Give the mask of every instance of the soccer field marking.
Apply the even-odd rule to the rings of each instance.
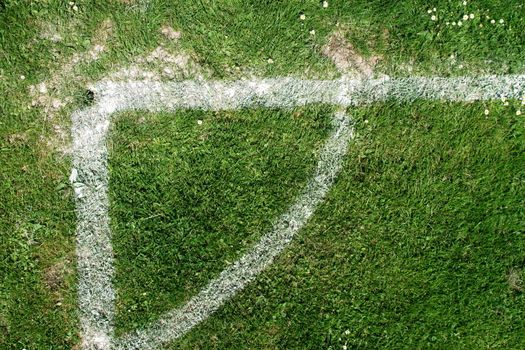
[[[78,290],[82,344],[82,349],[157,349],[160,345],[177,338],[205,319],[250,282],[274,260],[313,213],[328,191],[340,168],[353,132],[349,119],[339,111],[333,118],[334,130],[323,147],[316,171],[297,200],[276,222],[272,230],[261,238],[257,244],[237,261],[228,267],[185,305],[161,316],[158,322],[115,339],[113,326],[115,297],[112,281],[114,272],[108,209],[108,153],[106,143],[113,113],[126,110],[171,111],[182,109],[228,110],[263,107],[286,108],[317,103],[329,104],[345,107],[390,100],[408,102],[420,99],[443,101],[468,101],[497,99],[502,97],[520,98],[525,90],[525,75],[442,78],[413,77],[396,79],[340,80],[305,80],[293,78],[281,78],[232,81],[193,81],[171,82],[132,81],[126,82],[102,81],[94,85],[95,101],[93,106],[74,112],[72,116],[73,162],[71,181],[75,190],[77,219],[77,242]]]
[[[289,77],[231,81],[182,81],[178,82],[134,81],[117,82],[113,81],[102,81],[91,87],[96,93],[99,104],[115,110],[137,109],[152,111],[183,109],[197,109],[218,110],[261,107],[278,108],[287,108],[316,103],[329,104],[348,107],[390,100],[401,102],[409,102],[417,99],[464,102],[497,99],[502,97],[513,98],[520,98],[525,88],[525,75],[513,75],[501,76],[490,75],[477,77],[456,77],[450,78],[430,77],[387,78],[377,79],[305,80]]]
[[[218,277],[214,279],[202,290],[182,307],[162,315],[160,319],[147,327],[128,334],[121,338],[116,340],[115,349],[158,349],[161,345],[179,337],[204,320],[221,306],[227,300],[255,279],[258,274],[269,266],[272,262],[291,241],[295,234],[304,226],[328,191],[341,167],[347,148],[348,143],[353,135],[353,127],[350,119],[342,111],[334,114],[332,121],[334,129],[322,149],[320,155],[314,175],[307,184],[303,192],[284,214],[275,222],[271,231],[263,236],[255,246],[234,263],[226,268]]]

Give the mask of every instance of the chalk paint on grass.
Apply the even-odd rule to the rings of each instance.
[[[179,337],[204,320],[234,295],[255,279],[258,274],[268,267],[292,240],[295,234],[304,226],[328,191],[341,167],[348,144],[353,135],[353,130],[350,119],[343,113],[336,113],[332,120],[334,129],[322,149],[315,173],[308,183],[303,193],[289,209],[275,223],[272,230],[261,238],[257,244],[237,261],[225,269],[217,278],[213,280],[198,294],[182,307],[165,314],[156,322],[144,329],[138,330],[127,335],[116,341],[116,349],[158,349],[161,345]]]
[[[498,99],[503,96],[509,98],[520,98],[525,90],[525,75],[489,76],[478,77],[431,78],[425,77],[389,78],[362,80],[305,80],[294,78],[275,78],[232,81],[181,81],[177,82],[139,81],[116,82],[105,80],[90,87],[96,92],[98,104],[113,105],[117,110],[136,109],[152,111],[183,109],[230,109],[264,107],[277,108],[289,108],[303,105],[319,103],[348,107],[387,101],[410,102],[418,99],[455,102]]]
[[[72,183],[75,191],[77,219],[77,253],[79,280],[78,289],[82,338],[82,348],[86,350],[103,349],[157,349],[163,344],[176,339],[207,318],[230,298],[256,278],[291,241],[293,237],[306,223],[326,194],[340,169],[349,141],[354,135],[350,120],[343,112],[337,112],[333,118],[334,129],[322,149],[315,173],[298,199],[275,223],[272,230],[261,238],[246,254],[227,268],[205,288],[182,307],[162,315],[158,321],[148,326],[115,339],[113,326],[114,316],[115,292],[112,285],[114,270],[108,210],[108,155],[106,143],[110,126],[110,117],[115,112],[136,109],[150,111],[173,111],[180,109],[228,110],[260,107],[285,108],[318,103],[347,107],[384,101],[410,102],[419,99],[442,101],[469,101],[498,99],[502,97],[520,98],[525,91],[525,75],[442,78],[417,77],[396,79],[343,80],[305,80],[293,78],[258,79],[235,81],[200,81],[164,82],[144,81],[116,82],[105,80],[94,85],[95,102],[93,106],[75,112],[72,117],[73,159]]]

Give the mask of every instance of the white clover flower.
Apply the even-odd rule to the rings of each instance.
[[[300,20],[305,20],[306,19],[306,15],[305,14],[301,14],[300,16]]]
[[[75,11],[78,11],[78,9],[77,5],[75,5],[71,8]]]
[[[474,19],[475,17],[475,16],[472,12],[469,16],[470,19]]]
[[[349,329],[348,331],[347,329],[344,333],[345,335],[349,335],[350,333]]]
[[[468,15],[464,15],[463,18],[464,21],[466,21],[470,18],[469,17]]]
[[[268,58],[267,63],[269,64],[273,64],[274,62],[275,61],[271,58]]]
[[[203,123],[203,121],[201,120],[197,120],[197,124],[200,125],[204,124]]]
[[[432,12],[432,10],[430,9],[426,12],[429,14],[433,13]]]
[[[432,21],[436,21],[437,19],[438,18],[434,15],[432,15],[431,18]]]
[[[505,106],[509,106],[509,102],[505,102],[504,105]]]
[[[322,3],[323,8],[328,8],[329,4],[328,5],[328,1],[323,1],[323,5]]]
[[[438,11],[437,10],[435,7],[431,10],[434,12]]]
[[[488,109],[485,109],[484,112],[485,115],[489,115],[489,113],[490,113]]]
[[[458,26],[462,26],[462,22],[460,21],[458,21],[457,24]]]
[[[311,34],[309,35],[315,35],[316,34],[315,30],[311,30],[309,33]]]
[[[522,114],[521,110],[517,110],[516,113],[517,116],[520,116]]]
[[[446,22],[446,26],[449,26],[450,24],[450,22]]]
[[[491,24],[495,24],[496,22],[493,18],[491,21]]]
[[[501,18],[499,21],[500,24],[503,24],[504,22],[503,18],[502,20]]]
[[[479,27],[482,28],[483,26],[482,22],[481,24],[480,22]]]
[[[20,80],[25,80],[26,77],[24,75],[20,75]]]
[[[467,5],[467,1],[463,1],[463,6],[466,6]]]
[[[456,26],[456,22],[454,20],[452,23],[452,26]]]

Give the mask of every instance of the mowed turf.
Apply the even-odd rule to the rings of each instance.
[[[128,331],[185,302],[202,288],[270,228],[276,217],[283,213],[306,183],[316,163],[316,154],[330,127],[331,107],[310,107],[289,111],[260,110],[236,112],[179,112],[175,114],[149,114],[134,112],[120,116],[114,128],[110,145],[110,213],[116,261],[117,317],[117,331]]]
[[[170,50],[187,52],[211,72],[205,79],[235,79],[248,76],[274,76],[289,75],[328,78],[338,76],[335,68],[321,52],[331,32],[340,30],[361,56],[381,56],[376,72],[393,76],[422,75],[475,75],[481,73],[523,73],[524,52],[525,8],[522,0],[500,1],[440,1],[433,4],[423,0],[382,1],[376,0],[328,1],[328,9],[319,1],[202,1],[185,3],[165,1],[76,1],[77,11],[68,2],[7,0],[0,2],[0,112],[0,300],[0,349],[70,349],[78,344],[73,196],[68,181],[71,166],[69,155],[58,150],[67,149],[70,112],[80,107],[86,86],[78,77],[93,81],[162,45]],[[75,54],[85,52],[95,43],[97,30],[106,19],[113,21],[113,29],[105,45],[107,49],[96,62],[77,65],[64,82],[58,98],[63,101],[69,96],[73,100],[52,119],[40,108],[32,106],[28,88],[54,76]],[[467,333],[471,343],[497,347],[508,338],[507,348],[523,348],[519,332],[488,322],[486,326],[460,321],[457,326],[464,330],[457,338],[449,337],[449,347],[462,347]],[[309,325],[298,330],[288,329],[287,336],[295,340],[296,347],[306,347],[313,343],[309,338],[338,340],[345,327],[322,323],[317,316],[304,318]],[[237,334],[230,339],[245,339],[245,343],[268,347],[287,341],[274,334],[279,327],[249,319],[237,331],[251,330],[245,334]],[[489,269],[497,269],[497,281],[523,279],[523,267],[519,262],[506,265],[493,257],[490,249],[478,251],[480,257],[487,255],[482,264],[473,263],[483,278],[492,278]],[[219,335],[223,346],[235,329],[227,328],[225,334],[217,335],[223,327],[204,325],[180,344],[204,347],[216,346]],[[523,135],[516,134],[523,123],[514,110],[491,109],[489,118],[514,118],[515,124],[486,126],[485,131],[518,136],[501,141],[502,150]],[[515,289],[511,297],[504,293],[496,294],[506,298],[495,312],[480,307],[479,319],[502,317],[517,310],[509,300],[520,300],[522,293]],[[503,211],[520,216],[520,205],[511,206],[487,199],[485,205],[487,216]],[[519,157],[486,163],[486,171],[493,171],[494,166],[514,167],[517,184],[521,185]],[[428,317],[440,325],[457,318],[444,315],[445,310],[455,310],[455,304],[441,303]],[[452,138],[469,140],[472,130],[450,128],[443,123],[443,143]],[[405,311],[400,309],[398,327],[407,331],[402,336],[390,337],[392,344],[402,344],[416,323],[401,317]],[[493,298],[494,290],[479,289],[474,298],[458,283],[457,298],[474,299]],[[169,42],[159,31],[162,25],[169,25],[183,34],[178,43]],[[287,294],[281,288],[282,304],[290,294],[303,293],[305,308],[315,304],[308,291],[301,291],[291,286]],[[439,127],[443,114],[439,103],[428,104],[428,115]],[[458,215],[464,215],[462,229],[472,233],[477,222],[458,208]],[[372,322],[365,318],[358,328],[364,332],[341,337],[341,344],[349,337],[357,341]],[[491,187],[503,197],[506,181],[496,177]],[[443,273],[453,268],[445,257],[432,267]],[[349,283],[341,277],[330,284],[334,290],[348,290]],[[398,121],[399,108],[380,115],[388,122]],[[469,159],[475,161],[481,142],[472,141]],[[331,198],[323,215],[337,215]],[[423,293],[427,288],[415,274],[411,279]],[[56,145],[56,127],[64,131],[66,138]],[[403,149],[402,138],[391,141],[390,149]],[[152,312],[129,321],[140,323],[156,314]],[[455,113],[469,115],[471,107],[455,107]],[[523,321],[523,316],[515,313],[511,322],[518,327]],[[277,279],[264,289],[272,290],[284,280]],[[267,306],[266,315],[270,315],[278,300]],[[522,243],[522,238],[510,237],[509,243]],[[119,318],[121,329],[132,328]],[[451,205],[459,205],[452,190]],[[49,38],[55,33],[62,37],[57,42]],[[257,287],[270,282],[263,276]],[[345,272],[347,264],[332,268]],[[437,183],[423,190],[438,189]],[[210,324],[224,317],[218,314]],[[128,305],[139,299],[130,297]],[[371,340],[368,347],[376,347],[376,343]],[[390,183],[377,184],[387,189]],[[305,261],[302,268],[312,269]]]
[[[522,284],[516,284],[516,280],[525,278],[525,137],[525,121],[522,116],[516,116],[514,108],[493,104],[436,104],[424,102],[411,105],[387,105],[353,110],[358,138],[350,147],[345,166],[325,202],[287,250],[267,272],[213,316],[171,347],[175,349],[340,349],[345,345],[349,348],[493,348],[520,349],[525,346],[525,297]],[[484,115],[484,108],[490,108],[489,116]]]

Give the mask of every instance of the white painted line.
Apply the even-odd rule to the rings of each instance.
[[[252,249],[233,264],[227,268],[203,290],[182,307],[165,314],[156,322],[145,329],[135,331],[116,341],[116,349],[158,349],[161,345],[179,337],[204,320],[221,306],[227,300],[255,279],[258,274],[269,266],[272,262],[291,241],[295,234],[304,226],[326,194],[340,169],[347,149],[348,141],[353,137],[353,129],[350,119],[343,113],[336,113],[333,119],[334,130],[323,147],[314,176],[309,181],[303,193],[289,209],[277,221],[270,232],[263,236],[260,240]]]
[[[72,117],[73,121],[72,133],[73,139],[73,170],[71,176],[76,197],[77,229],[77,266],[79,275],[78,284],[78,291],[83,349],[108,349],[113,335],[114,304],[115,293],[112,287],[112,281],[114,273],[111,239],[108,210],[108,180],[106,138],[109,125],[109,116],[112,110],[105,110],[100,104],[88,109],[75,112]]]
[[[72,117],[73,155],[73,169],[71,178],[76,195],[77,227],[77,253],[79,277],[78,288],[83,349],[157,349],[160,345],[177,338],[202,321],[255,278],[257,274],[266,268],[291,240],[295,233],[305,224],[327,192],[341,166],[352,131],[349,120],[341,113],[336,113],[334,120],[334,131],[324,145],[316,172],[301,196],[276,222],[272,231],[267,234],[243,257],[225,270],[204,289],[181,308],[167,313],[158,322],[115,340],[113,330],[115,294],[112,284],[114,273],[108,210],[107,140],[111,115],[118,111],[134,109],[154,111],[198,108],[212,110],[264,107],[285,108],[316,103],[332,104],[344,107],[389,100],[407,102],[419,99],[450,101],[496,100],[501,97],[520,98],[525,90],[525,75],[496,76],[444,78],[411,78],[368,80],[337,80],[329,81],[286,78],[247,80],[232,82],[217,81],[205,82],[190,81],[166,83],[143,81],[122,82],[102,81],[93,87],[96,97],[94,106],[75,112]]]
[[[419,77],[388,79],[352,80],[304,80],[293,78],[280,78],[233,81],[193,81],[171,82],[137,81],[120,82],[102,81],[93,87],[102,102],[107,105],[112,105],[117,109],[140,109],[154,111],[186,108],[211,109],[215,110],[254,107],[268,107],[283,108],[316,103],[320,103],[344,106],[354,106],[390,100],[401,102],[409,102],[418,99],[450,101],[468,101],[497,99],[503,96],[510,98],[518,98],[525,89],[525,75],[510,75],[506,76],[496,76],[437,78]]]

